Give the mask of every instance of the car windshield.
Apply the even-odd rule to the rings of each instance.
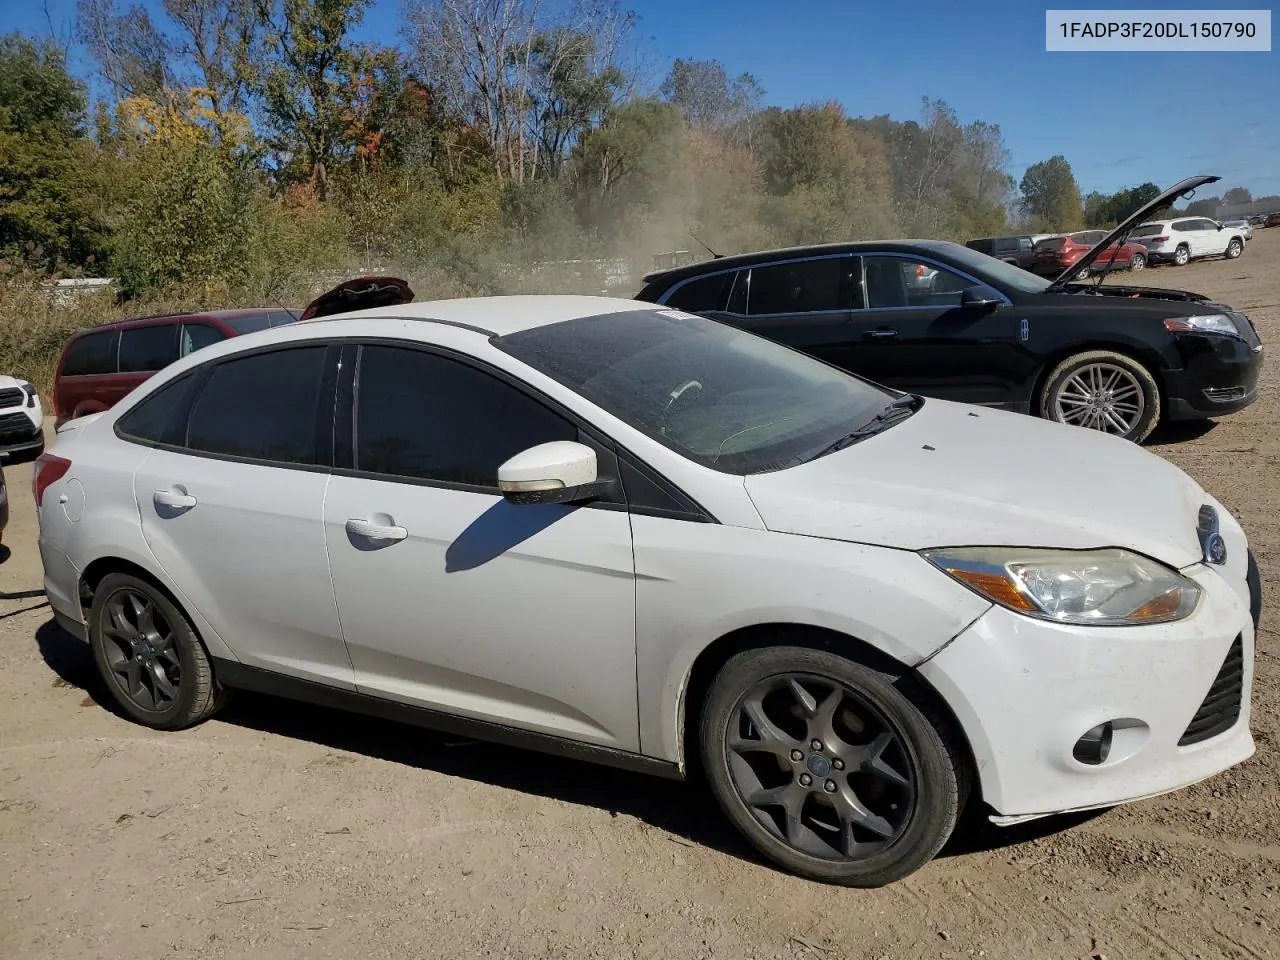
[[[786,347],[702,317],[671,310],[643,309],[564,321],[503,336],[492,341],[499,349],[559,382],[622,421],[695,462],[726,473],[748,475],[772,471],[814,458],[851,433],[872,423],[896,395]]]
[[[1012,264],[958,244],[946,244],[937,248],[963,269],[995,287],[1015,290],[1026,293],[1041,293],[1050,285],[1049,281]]]
[[[1165,224],[1145,224],[1137,227],[1130,234],[1131,237],[1142,237],[1159,235],[1165,228]]]

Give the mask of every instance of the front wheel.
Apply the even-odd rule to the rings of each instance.
[[[713,682],[701,713],[701,753],[711,789],[728,818],[756,849],[783,868],[812,880],[859,887],[877,887],[905,877],[932,859],[950,836],[959,814],[966,786],[965,767],[944,723],[892,677],[829,652],[801,647],[782,646],[743,652],[728,660]]]
[[[1079,353],[1064,360],[1045,379],[1038,404],[1041,417],[1069,425],[1085,427],[1139,442],[1147,437],[1160,418],[1161,404],[1158,385],[1147,367],[1126,355],[1111,351],[1100,350]]]
[[[1226,259],[1236,259],[1241,255],[1243,248],[1243,244],[1239,239],[1233,238],[1230,242],[1225,254]]]

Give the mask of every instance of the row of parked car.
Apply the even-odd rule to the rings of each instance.
[[[704,778],[729,821],[771,861],[811,879],[870,887],[905,877],[939,852],[965,809],[980,806],[999,825],[1177,790],[1250,757],[1249,697],[1261,580],[1240,525],[1188,476],[1132,443],[1160,416],[1216,413],[1251,400],[1263,349],[1245,315],[1191,293],[1052,282],[958,244],[898,242],[832,245],[724,258],[654,274],[636,299],[552,296],[416,302],[407,284],[386,277],[352,280],[300,313],[256,318],[247,337],[224,315],[157,318],[82,333],[63,352],[56,400],[61,428],[32,471],[46,597],[59,624],[85,643],[120,711],[144,726],[175,730],[211,718],[238,688],[275,694],[650,773]],[[124,396],[74,401],[67,380],[104,384],[145,377]],[[990,408],[1036,412],[1082,431]],[[223,334],[196,350],[189,331]]]
[[[989,237],[969,241],[966,246],[1042,276],[1055,277],[1075,267],[1075,279],[1085,279],[1092,274],[1121,270],[1141,270],[1150,265],[1166,263],[1182,266],[1194,259],[1210,257],[1238,258],[1253,235],[1252,225],[1246,220],[1221,222],[1205,217],[1182,217],[1173,219],[1144,222],[1132,228],[1125,239],[1111,242],[1086,266],[1080,266],[1081,259],[1109,234],[1107,230],[1089,230],[1059,235],[1032,235]]]

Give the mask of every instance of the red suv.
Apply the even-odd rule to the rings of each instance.
[[[1107,231],[1098,230],[1080,232],[1044,240],[1036,244],[1033,254],[1032,271],[1042,276],[1057,277],[1065,272],[1086,253],[1106,237]],[[1147,266],[1147,249],[1144,244],[1130,242],[1117,247],[1113,244],[1101,252],[1089,270],[1095,272],[1114,270],[1141,270]]]
[[[95,327],[75,334],[64,348],[56,370],[53,399],[57,427],[68,420],[110,408],[136,386],[167,365],[197,349],[234,336],[254,332],[294,321],[298,314],[279,308],[216,311],[194,314],[152,316]]]

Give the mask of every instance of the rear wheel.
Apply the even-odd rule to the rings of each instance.
[[[1176,250],[1174,256],[1174,263],[1179,266],[1184,266],[1189,262],[1190,258],[1189,248],[1184,245],[1180,245]]]
[[[226,700],[214,681],[209,657],[186,616],[165,593],[149,581],[128,573],[108,573],[96,587],[89,616],[90,645],[97,667],[117,703],[130,718],[143,725],[159,729],[179,729],[196,724],[212,715]]]
[[[1039,400],[1039,416],[1066,424],[1094,429],[1139,442],[1147,437],[1160,418],[1161,406],[1158,387],[1152,374],[1139,362],[1123,354],[1111,351],[1088,351],[1069,357],[1052,370],[1045,380]]]
[[[891,676],[825,651],[783,646],[743,652],[728,660],[713,682],[701,711],[701,758],[713,792],[726,815],[753,846],[778,865],[809,879],[861,887],[881,886],[906,876],[933,858],[954,829],[967,783],[965,768],[944,723]]]
[[[1141,254],[1136,254],[1131,258],[1130,265],[1130,270],[1135,271],[1144,270],[1147,264],[1146,257]]]
[[[1232,238],[1225,253],[1226,259],[1233,259],[1237,258],[1241,255],[1243,248],[1242,242],[1237,238]]]

